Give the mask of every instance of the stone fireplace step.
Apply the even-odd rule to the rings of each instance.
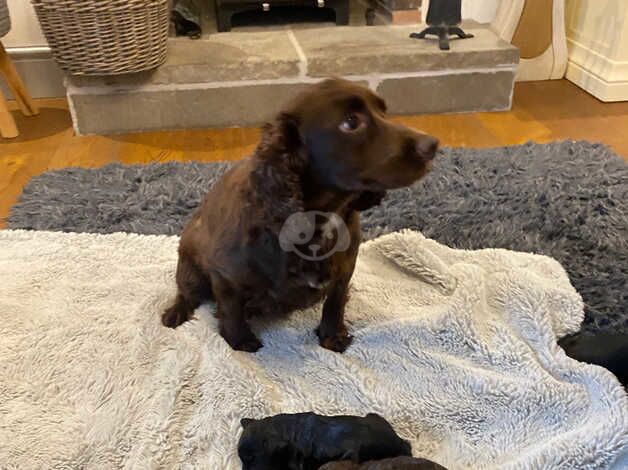
[[[519,58],[518,50],[500,39],[488,28],[476,26],[467,29],[476,38],[452,42],[450,52],[439,51],[435,40],[423,41],[409,39],[407,35],[421,27],[401,26],[334,26],[269,29],[215,34],[203,40],[170,39],[168,61],[154,72],[108,77],[73,77],[68,80],[68,97],[76,131],[80,134],[103,134],[150,130],[258,125],[271,118],[288,99],[310,84],[329,76],[339,76],[366,84],[386,98],[391,114],[408,114],[510,110],[515,73]]]

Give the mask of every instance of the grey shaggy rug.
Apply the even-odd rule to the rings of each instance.
[[[433,172],[413,187],[391,191],[380,206],[362,214],[365,239],[406,228],[418,229],[427,237],[454,248],[477,249],[489,247],[545,254],[558,260],[566,269],[572,282],[585,301],[586,313],[583,330],[589,332],[608,330],[628,333],[628,165],[608,148],[601,144],[568,141],[543,145],[534,144],[492,149],[445,149],[437,160]],[[166,163],[143,166],[110,165],[99,169],[67,169],[46,173],[31,180],[9,218],[9,228],[104,233],[123,231],[145,234],[178,234],[186,220],[198,205],[207,190],[229,167],[229,163]]]

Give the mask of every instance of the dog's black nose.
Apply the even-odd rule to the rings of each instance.
[[[438,139],[428,135],[422,135],[416,139],[415,144],[416,150],[418,154],[422,157],[430,160],[434,158],[439,145]]]

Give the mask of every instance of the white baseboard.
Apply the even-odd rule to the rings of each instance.
[[[605,78],[603,79],[609,83],[628,81],[628,61],[619,61],[611,59],[572,38],[568,38],[569,60],[582,68],[593,72],[596,76]]]
[[[570,60],[567,69],[566,78],[602,101],[607,102],[628,101],[628,80],[611,82],[607,81],[582,67],[575,62]]]
[[[590,48],[573,38],[568,38],[569,60],[566,78],[604,102],[628,101],[628,62],[612,60],[601,53]]]
[[[66,93],[64,82],[64,75],[52,58],[49,47],[30,47],[26,48],[6,48],[13,61],[20,76],[24,82],[30,94],[35,98],[48,98],[65,97]],[[8,99],[12,99],[12,95],[8,89],[4,80],[0,79],[0,88]]]

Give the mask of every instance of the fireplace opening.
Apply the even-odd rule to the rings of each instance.
[[[253,2],[249,0],[216,0],[216,16],[218,32],[230,31],[233,26],[263,26],[298,23],[334,22],[339,25],[349,25],[349,0],[270,0],[259,2]]]
[[[315,23],[336,23],[336,13],[333,9],[298,6],[292,7],[280,6],[271,9],[266,12],[259,10],[252,10],[235,13],[232,17],[231,21],[232,27],[271,26],[290,24]]]

